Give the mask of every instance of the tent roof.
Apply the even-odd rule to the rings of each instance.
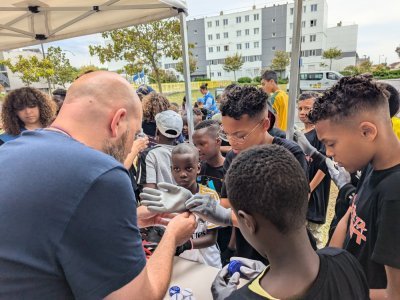
[[[0,0],[0,51],[18,48],[48,42],[111,30],[176,16],[180,10],[187,12],[186,0],[62,0],[45,0],[41,1],[35,0],[20,1],[16,0]]]

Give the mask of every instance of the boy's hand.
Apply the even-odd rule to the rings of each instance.
[[[350,173],[346,171],[343,167],[337,166],[334,163],[330,158],[326,158],[325,162],[326,162],[327,167],[332,180],[333,180],[339,190],[345,185],[351,182],[351,178]]]
[[[193,196],[191,192],[185,188],[181,187],[171,184],[165,182],[157,184],[158,190],[150,188],[144,188],[142,193],[140,193],[141,204],[148,207],[149,210],[154,212],[165,213],[167,212],[172,213],[178,213],[186,211],[185,202]]]
[[[197,224],[196,219],[194,215],[188,212],[183,213],[178,215],[171,220],[165,230],[164,237],[169,235],[174,237],[176,241],[176,247],[180,246],[184,244],[191,238],[196,228]]]
[[[221,300],[225,299],[230,296],[233,292],[237,290],[237,287],[240,281],[240,273],[237,272],[232,275],[232,277],[228,278],[228,266],[230,265],[226,265],[225,267],[221,269],[214,280],[211,287],[211,290],[213,297],[214,300]]]
[[[266,266],[261,262],[257,260],[253,260],[241,257],[231,257],[230,261],[237,260],[235,261],[240,261],[242,265],[240,268],[241,277],[248,280],[252,280],[256,278],[259,274],[265,270]]]
[[[212,198],[208,195],[203,195],[197,194],[185,202],[187,209],[196,214],[202,219],[206,220],[212,223],[223,226],[232,226],[232,219],[231,215],[232,213],[230,207],[229,209],[225,208],[219,204],[216,200]]]
[[[311,156],[316,152],[317,152],[317,149],[313,146],[310,143],[305,136],[304,133],[298,130],[295,130],[294,133],[294,140],[295,140],[306,155]]]

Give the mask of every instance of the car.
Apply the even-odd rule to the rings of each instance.
[[[301,72],[299,76],[299,92],[308,91],[324,91],[330,88],[339,81],[338,80],[344,76],[335,71],[313,71],[311,72]],[[289,82],[286,89],[289,90]]]

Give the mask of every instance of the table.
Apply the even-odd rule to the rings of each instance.
[[[212,283],[216,276],[219,271],[217,268],[191,261],[178,257],[174,257],[173,268],[170,285],[169,285],[168,291],[171,286],[179,286],[182,290],[185,288],[190,288],[193,292],[193,296],[198,300],[212,300],[211,287]],[[248,282],[242,278],[239,287],[241,287]],[[170,299],[168,292],[164,299]]]

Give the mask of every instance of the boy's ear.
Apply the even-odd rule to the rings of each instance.
[[[270,126],[270,121],[268,117],[268,115],[267,115],[264,120],[262,126],[265,131],[269,131],[268,130]]]
[[[201,170],[201,164],[202,163],[198,162],[198,166],[197,175],[199,175]]]
[[[222,141],[220,137],[217,137],[216,140],[217,145],[220,146],[221,146]]]
[[[378,132],[377,126],[374,123],[370,122],[361,122],[359,126],[360,132],[363,138],[367,139],[369,141],[373,141],[376,139]]]
[[[245,225],[249,233],[254,234],[256,233],[257,229],[257,223],[255,219],[252,215],[248,214],[242,210],[238,210],[240,211],[237,211],[237,217],[241,219],[241,223]]]

